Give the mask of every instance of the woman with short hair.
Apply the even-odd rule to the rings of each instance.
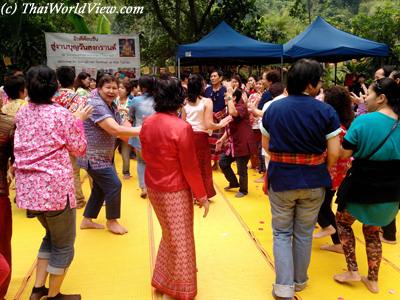
[[[239,190],[235,195],[235,197],[240,198],[246,196],[248,193],[248,174],[247,165],[251,155],[257,153],[257,146],[253,136],[252,128],[250,124],[249,114],[247,106],[242,98],[243,92],[237,87],[233,92],[229,87],[226,97],[226,101],[228,109],[228,114],[234,119],[225,128],[225,134],[217,141],[217,149],[219,149],[226,145],[226,149],[220,158],[219,165],[226,179],[230,183],[224,190],[229,190],[239,188]],[[231,168],[232,162],[236,162],[237,168],[237,173],[239,176],[239,181]]]
[[[90,196],[85,209],[83,218],[80,229],[104,229],[103,225],[96,223],[91,220],[97,218],[104,202],[106,207],[107,229],[111,232],[117,234],[124,234],[128,232],[127,229],[120,225],[117,219],[120,219],[121,197],[121,192],[122,184],[116,172],[114,164],[114,154],[116,139],[118,137],[126,137],[137,136],[140,131],[140,127],[126,127],[121,125],[122,121],[118,112],[117,107],[114,101],[118,95],[118,82],[112,75],[104,75],[100,80],[98,84],[98,91],[94,97],[89,98],[88,102],[93,106],[93,112],[90,118],[84,122],[85,133],[88,144],[86,155],[78,159],[78,163],[80,167],[86,169],[88,173],[93,180],[93,185]]]
[[[65,299],[76,300],[81,299],[80,295],[61,295],[60,288],[67,270],[71,263],[74,255],[74,245],[76,233],[76,204],[73,180],[73,171],[68,153],[77,156],[84,155],[87,145],[84,133],[82,121],[87,119],[92,109],[91,107],[79,108],[74,114],[51,100],[58,87],[55,71],[45,66],[37,66],[30,69],[27,74],[27,88],[30,101],[20,109],[15,118],[16,128],[14,144],[17,207],[27,209],[29,215],[37,217],[39,221],[46,230],[46,234],[40,247],[36,269],[36,278],[30,299],[37,300],[44,296],[48,295],[47,299]],[[50,272],[50,289],[45,288],[46,279]]]
[[[164,294],[164,299],[171,299],[189,300],[194,299],[197,293],[197,275],[195,248],[193,228],[193,201],[192,194],[205,209],[204,217],[208,214],[209,204],[196,157],[193,131],[191,125],[179,118],[177,112],[182,106],[184,102],[180,82],[174,79],[158,80],[154,98],[155,102],[155,113],[144,120],[140,136],[143,157],[146,162],[145,177],[149,198],[162,228],[162,235],[152,280],[152,285],[159,291]]]
[[[312,234],[317,220],[317,216],[325,194],[325,189],[331,186],[331,179],[327,168],[336,163],[340,149],[340,123],[336,112],[332,107],[315,99],[322,85],[323,68],[316,60],[302,59],[293,64],[288,73],[287,89],[289,96],[272,103],[263,115],[261,130],[263,134],[262,141],[263,147],[270,157],[268,168],[268,176],[269,182],[268,193],[271,206],[273,237],[273,247],[276,275],[273,291],[275,299],[288,300],[293,298],[295,291],[300,291],[306,288],[308,279],[307,271],[309,266],[311,256]]]

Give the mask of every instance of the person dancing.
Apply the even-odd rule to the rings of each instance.
[[[154,92],[156,79],[152,76],[142,76],[139,80],[139,84],[140,90],[142,94],[132,99],[132,104],[129,110],[129,117],[132,122],[134,126],[141,126],[144,119],[154,113],[154,99],[153,94]],[[136,149],[137,167],[137,173],[139,181],[139,186],[141,190],[140,197],[143,198],[147,198],[147,191],[144,176],[146,166],[146,162],[143,160],[141,152],[141,145],[139,137],[134,137],[129,139],[129,144]]]
[[[12,262],[11,257],[12,218],[11,203],[9,197],[9,188],[7,172],[9,164],[13,155],[14,123],[14,117],[5,114],[0,112],[0,189],[0,264],[0,299],[4,298],[7,292],[11,277],[11,266]]]
[[[209,199],[216,195],[216,192],[213,185],[212,174],[212,168],[210,163],[211,159],[211,154],[208,141],[209,133],[208,135],[209,130],[219,130],[227,125],[232,120],[232,116],[227,116],[218,123],[214,123],[213,118],[213,105],[212,100],[201,96],[204,90],[203,79],[200,75],[193,74],[189,77],[188,86],[188,95],[186,104],[182,111],[182,119],[186,121],[191,125],[194,132],[196,154],[204,184],[207,192],[207,196]]]
[[[93,112],[90,118],[84,122],[85,132],[88,144],[86,155],[78,158],[78,162],[79,166],[85,169],[93,180],[93,185],[89,199],[84,212],[84,217],[80,226],[81,229],[104,229],[104,225],[93,222],[93,219],[97,218],[105,200],[106,209],[107,229],[111,232],[117,234],[124,234],[128,232],[126,228],[119,224],[121,201],[121,192],[122,184],[117,174],[113,163],[116,137],[121,136],[137,136],[140,131],[140,127],[127,127],[120,125],[122,121],[118,113],[117,107],[114,101],[118,94],[118,84],[116,79],[110,75],[104,75],[100,80],[98,84],[98,91],[93,98],[89,98],[88,102],[93,106]]]
[[[170,299],[189,300],[194,299],[197,293],[196,263],[195,246],[193,228],[193,204],[192,193],[197,200],[204,209],[204,217],[208,215],[209,203],[196,157],[193,129],[190,124],[178,118],[177,111],[182,107],[184,100],[180,83],[174,79],[158,80],[158,82],[154,97],[156,113],[144,120],[140,136],[143,158],[146,162],[145,179],[149,198],[162,228],[162,236],[158,252],[152,280],[152,285],[160,292],[164,294],[164,299]]]
[[[89,106],[81,107],[73,114],[51,100],[58,87],[56,73],[46,66],[38,66],[30,69],[27,74],[27,88],[30,99],[29,103],[20,109],[15,118],[16,127],[14,144],[16,189],[16,197],[18,208],[28,209],[28,215],[36,217],[46,231],[38,253],[35,284],[29,300],[38,300],[47,295],[47,299],[80,300],[81,295],[64,295],[60,293],[60,288],[74,256],[74,245],[76,234],[76,202],[74,190],[73,171],[69,155],[80,156],[85,153],[87,145],[83,129],[82,121],[87,119],[93,109]],[[45,288],[45,284],[49,273],[49,289]]]
[[[272,103],[263,115],[261,130],[263,134],[262,141],[264,150],[270,155],[268,170],[269,187],[268,192],[272,216],[273,244],[276,278],[273,288],[274,299],[285,300],[292,300],[295,292],[306,288],[308,280],[307,272],[311,257],[312,235],[317,220],[317,216],[325,195],[325,189],[331,186],[331,179],[327,168],[335,164],[340,152],[340,144],[339,133],[341,132],[339,119],[334,109],[330,106],[315,99],[321,88],[323,71],[322,66],[314,60],[302,59],[294,63],[289,70],[287,89],[289,96]]]
[[[345,177],[346,173],[351,165],[351,158],[339,158],[336,164],[329,169],[332,181],[332,186],[326,189],[324,201],[318,215],[318,224],[323,228],[312,236],[315,238],[321,238],[330,235],[333,243],[333,245],[321,245],[320,249],[334,252],[343,253],[342,248],[337,230],[335,215],[331,209],[332,200],[338,188]],[[354,114],[352,108],[352,101],[349,92],[344,87],[334,86],[324,91],[324,101],[335,109],[338,114],[341,126],[340,139],[343,143],[343,139],[351,123],[354,118]]]
[[[382,258],[382,245],[379,237],[380,227],[387,225],[394,219],[398,212],[400,199],[400,175],[398,171],[400,166],[400,149],[399,145],[400,135],[399,117],[400,111],[400,92],[394,80],[387,78],[381,78],[369,86],[366,102],[368,113],[357,117],[351,125],[345,137],[342,145],[343,149],[341,157],[345,158],[354,157],[351,168],[338,191],[337,197],[338,209],[336,214],[337,226],[347,265],[348,271],[344,273],[334,275],[334,280],[341,283],[361,280],[372,293],[379,293],[378,280],[379,269]],[[361,277],[359,273],[355,253],[355,239],[352,226],[356,219],[363,223],[363,232],[365,240],[368,263],[368,277]]]
[[[204,94],[206,98],[210,98],[213,103],[213,114],[214,122],[217,123],[225,117],[227,116],[225,100],[225,94],[227,91],[226,87],[222,83],[223,75],[222,71],[218,70],[211,71],[210,79],[211,85],[206,88]],[[213,131],[213,135],[209,137],[209,141],[211,152],[211,159],[214,163],[212,168],[217,170],[221,152],[216,150],[216,143],[221,137],[224,133],[223,129]]]

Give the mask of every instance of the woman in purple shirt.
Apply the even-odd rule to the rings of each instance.
[[[127,229],[120,225],[117,220],[120,216],[121,189],[122,185],[120,180],[117,175],[113,162],[116,138],[122,136],[126,137],[137,136],[140,131],[140,127],[127,127],[121,126],[121,119],[118,113],[117,107],[114,101],[118,94],[118,84],[116,79],[110,75],[104,75],[100,80],[98,84],[98,91],[93,98],[89,98],[89,102],[93,107],[93,112],[91,117],[84,124],[88,147],[85,157],[79,158],[78,162],[81,167],[86,169],[93,180],[93,186],[90,197],[86,206],[80,229],[103,229],[104,225],[93,222],[92,219],[96,219],[105,201],[106,207],[107,229],[111,232],[117,234],[123,234],[127,233]]]

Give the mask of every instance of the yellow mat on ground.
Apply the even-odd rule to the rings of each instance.
[[[254,300],[270,299],[272,290],[271,283],[274,277],[274,272],[272,268],[268,267],[265,259],[236,217],[223,197],[217,195],[212,203],[207,218],[202,218],[203,210],[195,206],[194,223],[198,276],[198,291],[197,300],[220,300],[224,299],[237,300],[255,299]],[[154,225],[155,249],[157,249],[161,236],[161,229],[153,211],[152,216]]]
[[[77,229],[76,254],[62,288],[64,293],[81,293],[83,299],[100,299],[143,300],[158,299],[150,285],[152,267],[161,235],[161,229],[148,201],[140,198],[136,175],[131,179],[123,181],[121,223],[128,228],[129,234],[122,236],[113,235],[104,230],[83,230]],[[272,269],[240,223],[224,198],[217,195],[207,218],[202,218],[203,209],[195,208],[195,232],[198,270],[198,295],[196,299],[210,300],[215,299],[271,299],[271,283],[274,277]],[[34,280],[34,274],[25,286],[23,281],[33,263],[44,232],[36,219],[26,219],[24,211],[14,207],[14,233],[13,240],[14,262],[13,277],[7,298],[13,300],[19,289],[23,291],[19,299],[28,299]],[[77,227],[82,219],[83,210],[77,210]],[[99,222],[105,224],[104,208],[98,218]],[[131,173],[135,174],[136,163],[131,160]],[[89,186],[85,180],[84,193],[89,196]],[[121,169],[119,156],[117,156],[117,171]]]
[[[380,293],[375,295],[369,292],[360,281],[352,284],[342,285],[337,283],[331,278],[334,274],[346,271],[346,265],[344,255],[320,250],[319,247],[325,243],[331,243],[330,237],[320,239],[314,239],[313,244],[311,263],[309,270],[309,286],[303,291],[297,294],[304,300],[315,300],[319,299],[334,300],[340,299],[349,300],[356,300],[361,299],[365,300],[374,299],[384,300],[388,299],[400,299],[400,246],[383,244],[383,259],[381,265],[379,276],[379,281]],[[249,170],[249,195],[240,199],[234,197],[234,191],[230,191],[226,192],[221,189],[221,193],[225,196],[232,205],[234,209],[248,226],[252,234],[265,252],[267,256],[273,258],[272,243],[271,215],[268,197],[263,194],[261,182],[257,184],[253,181],[261,176],[253,170]],[[360,272],[363,276],[367,274],[367,264],[364,240],[360,223],[354,223],[354,229],[357,240],[356,247],[356,253]],[[214,182],[217,186],[222,187],[228,185],[222,173],[218,171],[214,173]],[[399,228],[400,224],[398,220],[397,227]]]
[[[195,232],[198,273],[198,300],[205,300],[267,300],[272,299],[271,290],[275,275],[273,269],[272,237],[268,199],[261,191],[261,184],[252,183],[259,175],[249,170],[249,196],[239,199],[234,198],[234,193],[222,191],[227,182],[220,172],[214,172],[214,179],[218,194],[215,198],[207,218],[202,218],[202,210],[195,208]],[[128,228],[129,232],[126,236],[115,236],[105,230],[83,230],[77,229],[76,254],[63,286],[63,293],[82,293],[83,299],[96,300],[100,299],[143,300],[158,299],[150,285],[152,267],[161,233],[156,217],[150,206],[148,201],[140,198],[136,175],[136,163],[131,159],[131,179],[123,180],[122,199],[122,214],[121,223]],[[310,286],[298,295],[301,300],[341,299],[347,300],[392,299],[400,299],[400,250],[398,245],[384,245],[383,253],[384,257],[380,274],[380,293],[376,295],[370,294],[360,282],[349,285],[339,285],[332,280],[332,275],[343,271],[346,265],[343,255],[320,251],[319,247],[322,243],[331,242],[329,238],[314,241],[311,265],[309,270]],[[13,276],[7,299],[13,299],[21,291],[20,299],[28,299],[33,283],[34,276],[24,285],[33,263],[44,232],[37,219],[27,219],[23,210],[16,209],[14,204],[13,211],[14,224],[13,237]],[[357,255],[361,273],[366,274],[366,258],[360,226],[356,225],[355,229],[357,237]],[[77,226],[81,222],[83,210],[77,210]],[[105,225],[104,209],[97,220]],[[121,160],[117,154],[117,170],[121,173]],[[88,197],[89,191],[88,181],[84,183],[84,192]]]
[[[62,288],[63,293],[81,293],[83,299],[96,300],[127,299],[152,299],[152,290],[150,286],[150,253],[147,209],[148,201],[139,197],[140,192],[137,187],[135,174],[131,179],[123,181],[121,215],[120,223],[128,228],[129,233],[123,236],[114,235],[105,230],[80,230],[79,225],[82,218],[83,210],[77,210],[77,236],[75,246],[75,256]],[[13,299],[21,287],[22,282],[34,260],[44,232],[42,227],[36,219],[26,219],[23,211],[14,207],[13,262],[13,275],[7,299]],[[34,275],[27,285],[20,299],[28,299],[34,282]],[[103,224],[106,223],[104,208],[102,210],[97,221]],[[87,198],[90,191],[87,179],[84,185],[84,192]],[[136,173],[134,162],[131,166],[132,175]],[[120,158],[117,162],[118,171],[120,171]]]

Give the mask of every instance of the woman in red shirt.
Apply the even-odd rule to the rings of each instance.
[[[195,249],[193,229],[193,195],[205,210],[204,217],[208,214],[209,204],[196,156],[193,131],[190,124],[178,118],[177,113],[178,109],[182,107],[184,101],[181,91],[180,83],[172,78],[164,80],[159,80],[154,97],[156,114],[147,117],[144,121],[140,135],[142,150],[142,157],[146,163],[145,180],[149,198],[162,228],[162,235],[152,280],[152,285],[159,291],[164,294],[164,299],[176,299],[187,300],[194,299],[197,293],[196,264]]]

